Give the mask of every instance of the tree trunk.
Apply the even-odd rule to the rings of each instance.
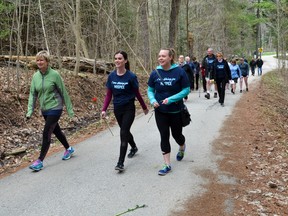
[[[140,3],[139,12],[139,24],[138,26],[140,27],[138,33],[140,40],[137,40],[141,43],[139,45],[140,47],[139,52],[140,50],[139,54],[144,63],[143,64],[146,69],[150,71],[152,69],[151,60],[150,41],[149,31],[148,20],[147,9],[148,11],[148,0],[140,0],[139,3]]]
[[[180,7],[181,0],[172,0],[171,5],[170,19],[169,28],[169,39],[168,43],[169,47],[174,48],[175,48],[176,38],[177,29],[178,25],[178,19]]]
[[[51,55],[48,44],[48,40],[46,34],[44,23],[43,13],[41,4],[41,0],[38,1],[39,6],[40,16],[42,27],[44,38],[46,46],[46,48],[49,54],[50,53]]]
[[[81,41],[80,34],[81,29],[80,24],[80,0],[76,0],[76,6],[75,29],[76,48],[76,63],[74,71],[75,75],[78,75],[79,68],[80,56],[80,39]]]

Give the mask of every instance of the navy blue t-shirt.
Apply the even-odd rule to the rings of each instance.
[[[221,79],[225,78],[225,63],[224,61],[220,62],[219,61],[215,61],[215,75],[216,79]]]
[[[136,96],[134,90],[139,88],[139,85],[137,77],[135,74],[128,70],[127,70],[125,74],[121,76],[117,75],[117,74],[116,70],[109,74],[108,79],[106,85],[106,87],[112,90],[114,108],[117,107],[125,105],[132,101],[134,101]]]
[[[162,105],[162,101],[167,98],[182,91],[183,88],[186,88],[190,86],[190,84],[187,75],[184,70],[180,67],[175,67],[175,68],[168,70],[170,71],[165,71],[162,69],[157,69],[164,82],[164,85],[155,70],[152,72],[148,81],[148,84],[150,87],[155,89],[155,98],[159,104],[161,106],[157,108],[163,112],[175,112],[181,110],[183,106],[183,100],[181,100],[175,103],[172,103],[168,105]]]

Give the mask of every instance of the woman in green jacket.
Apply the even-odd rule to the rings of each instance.
[[[36,56],[36,61],[38,68],[36,72],[33,76],[31,84],[28,105],[28,111],[26,115],[27,118],[30,118],[34,110],[37,97],[39,100],[40,108],[43,116],[45,120],[45,124],[43,132],[43,137],[41,150],[39,158],[32,164],[29,168],[35,171],[40,171],[43,167],[43,161],[49,149],[51,141],[51,136],[53,132],[57,138],[62,144],[66,150],[62,158],[64,160],[70,159],[74,151],[73,147],[70,147],[67,140],[60,127],[58,122],[62,114],[64,103],[69,117],[73,117],[74,114],[70,98],[66,90],[62,79],[59,73],[51,68],[49,65],[50,57],[48,51],[40,51]]]

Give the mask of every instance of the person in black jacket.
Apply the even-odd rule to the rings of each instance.
[[[178,61],[179,66],[183,68],[186,73],[190,83],[190,92],[191,90],[191,86],[192,86],[194,81],[193,72],[189,64],[189,63],[184,61],[184,56],[182,55],[180,55],[178,59],[179,63]],[[185,102],[187,99],[188,101],[188,94],[186,97],[184,97]]]
[[[255,74],[255,72],[256,62],[254,58],[253,57],[249,63],[252,75],[253,77]]]
[[[217,98],[217,92],[216,94],[217,89],[216,85],[214,83],[213,70],[214,72],[214,63],[216,60],[216,58],[214,54],[213,55],[213,50],[212,48],[208,48],[207,53],[207,55],[203,58],[202,63],[202,65],[205,69],[205,74],[207,86],[206,88],[207,90],[205,97],[208,99],[210,99],[210,93],[211,85],[214,84],[214,98]]]
[[[197,91],[199,87],[199,83],[200,69],[200,64],[196,59],[196,57],[193,57],[192,60],[193,65],[194,63],[195,71],[195,77],[194,75],[195,79],[196,87],[196,91]]]
[[[227,83],[232,79],[231,76],[231,72],[228,64],[226,60],[223,59],[223,54],[220,52],[219,51],[216,55],[217,60],[214,63],[214,67],[213,76],[215,79],[217,86],[219,97],[219,104],[220,102],[221,106],[224,106],[225,92],[226,83]]]
[[[263,60],[259,57],[256,62],[256,64],[258,68],[258,76],[261,76],[262,74],[262,72]]]

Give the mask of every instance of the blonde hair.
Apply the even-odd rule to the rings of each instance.
[[[223,53],[221,52],[217,52],[216,55],[216,57],[219,56],[223,58]]]
[[[50,62],[50,55],[48,51],[44,50],[42,51],[41,51],[36,54],[36,61],[41,58],[43,58],[48,62]]]
[[[171,60],[171,65],[175,63],[175,59],[176,53],[174,49],[172,48],[164,48],[160,50],[167,50],[168,52],[168,56],[173,58]]]

